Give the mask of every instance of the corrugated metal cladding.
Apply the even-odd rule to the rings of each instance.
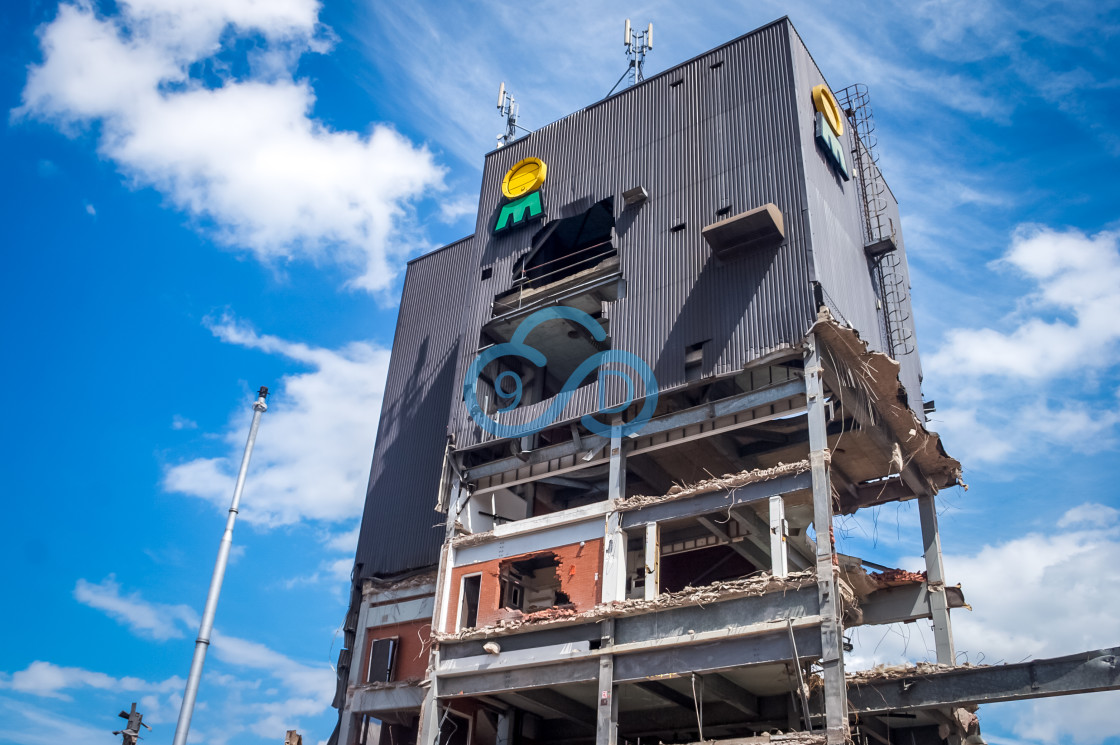
[[[846,182],[837,174],[815,141],[815,110],[812,100],[812,87],[827,82],[793,27],[791,47],[794,72],[798,122],[804,172],[814,278],[823,286],[826,301],[835,315],[858,329],[862,338],[876,351],[887,351],[872,268],[864,252],[866,240],[861,217],[863,207],[856,166],[852,152],[854,143],[852,127],[846,126],[841,138],[852,179]],[[920,362],[916,344],[912,352],[898,355],[901,367],[900,377],[907,390],[911,407],[922,418]],[[896,241],[901,260],[901,271],[906,274],[905,248],[901,239],[900,221],[897,202],[889,189],[883,195],[886,201],[885,220],[897,230]],[[913,316],[906,298],[907,326],[913,334]]]
[[[549,218],[578,213],[599,200],[613,196],[625,295],[608,309],[612,347],[636,354],[653,367],[662,391],[685,385],[685,348],[707,341],[705,367],[714,374],[733,372],[762,355],[799,342],[814,316],[804,212],[805,202],[791,54],[792,27],[785,18],[543,128],[487,156],[475,235],[487,237],[478,246],[477,269],[492,269],[465,313],[458,381],[475,353],[471,346],[490,315],[492,298],[510,289],[514,263],[528,250],[535,228],[527,227],[497,237],[489,234],[501,201],[500,182],[507,169],[524,157],[538,157],[548,165],[548,176],[541,192]],[[724,206],[729,216],[772,202],[783,212],[788,239],[782,246],[725,262],[714,258],[700,231],[722,217],[716,213]],[[453,407],[451,427],[461,448],[488,438],[470,419],[466,405]],[[595,388],[590,386],[569,403],[563,419],[574,419],[598,409]],[[651,195],[641,206],[624,208],[621,193],[640,185]],[[505,422],[531,417],[535,409],[525,406]]]
[[[447,423],[461,341],[460,326],[462,308],[470,302],[474,248],[470,237],[410,263],[403,290],[356,556],[360,576],[386,576],[435,564],[444,534],[439,513],[434,510],[441,472]]]
[[[685,349],[705,342],[705,373],[730,374],[769,352],[799,344],[815,317],[812,280],[820,279],[837,311],[879,349],[883,348],[868,265],[863,253],[857,183],[837,181],[814,142],[811,87],[823,79],[788,20],[781,19],[487,154],[475,236],[411,262],[406,278],[356,560],[362,576],[384,576],[435,564],[442,535],[434,508],[446,435],[452,432],[460,449],[489,439],[471,419],[462,398],[463,375],[478,350],[481,327],[491,319],[493,299],[511,288],[515,263],[528,251],[536,227],[515,228],[496,237],[490,233],[501,204],[501,178],[514,163],[530,155],[546,162],[549,174],[541,192],[548,220],[579,214],[596,202],[613,196],[624,295],[607,306],[612,347],[636,354],[652,366],[662,391],[685,385]],[[714,257],[700,232],[706,225],[770,202],[783,213],[786,239],[781,246],[722,261]],[[587,385],[568,405],[565,421],[599,409],[596,387]],[[621,193],[641,185],[650,196],[641,206],[624,207]],[[917,354],[904,361],[904,381],[916,391]],[[543,404],[516,409],[506,423],[531,418]],[[614,387],[605,396],[609,406],[622,398]]]

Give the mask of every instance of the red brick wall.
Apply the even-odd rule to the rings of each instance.
[[[457,567],[452,571],[452,584],[447,617],[447,632],[454,632],[459,609],[461,584],[464,576],[477,573],[482,574],[478,613],[478,627],[492,624],[500,620],[500,586],[499,577],[500,565],[505,562],[521,560],[533,556],[550,553],[559,559],[558,569],[562,591],[567,595],[578,611],[588,610],[600,602],[603,553],[603,539],[585,540],[584,545],[574,544]]]
[[[368,682],[369,659],[372,649],[371,640],[395,637],[399,638],[393,680],[425,679],[427,672],[429,643],[431,628],[431,618],[368,629],[361,676],[362,682]]]

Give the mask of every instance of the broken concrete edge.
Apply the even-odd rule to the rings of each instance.
[[[704,480],[688,485],[676,485],[663,495],[637,495],[616,500],[606,512],[621,512],[637,510],[656,504],[722,491],[732,492],[737,488],[751,484],[775,479],[785,476],[801,474],[810,470],[812,466],[807,458],[790,464],[779,464],[775,467],[747,470]],[[488,543],[497,539],[494,530],[460,535],[452,539],[452,546],[458,549]],[[825,461],[830,463],[831,455],[825,450]]]
[[[785,476],[795,475],[809,471],[812,466],[807,458],[790,464],[781,463],[770,468],[754,469],[703,480],[690,485],[678,485],[671,488],[666,494],[657,496],[638,495],[617,500],[616,507],[618,511],[637,510],[650,505],[722,491],[732,491],[736,488]],[[826,450],[826,462],[831,459]]]
[[[958,485],[968,488],[961,480],[962,470],[961,463],[947,454],[937,433],[929,431],[909,406],[899,402],[906,392],[899,378],[900,363],[883,352],[868,351],[868,343],[860,338],[857,331],[838,323],[827,313],[822,313],[820,319],[808,330],[821,340],[829,353],[826,358],[837,368],[838,375],[845,372],[856,378],[900,447],[907,463],[912,459],[938,489]]]
[[[924,662],[907,665],[887,665],[881,664],[869,669],[850,672],[845,675],[849,685],[916,677],[950,671],[958,671],[963,669],[991,667],[989,665],[965,663],[954,665]]]
[[[587,623],[687,606],[699,606],[720,601],[802,589],[816,584],[816,573],[812,570],[791,573],[785,578],[778,578],[765,573],[737,580],[718,582],[697,588],[689,588],[671,593],[664,593],[650,600],[634,599],[601,604],[582,612],[564,609],[550,608],[493,625],[466,629],[455,633],[437,632],[432,635],[433,642],[461,642],[526,631]]]
[[[362,589],[363,595],[368,595],[389,592],[398,593],[405,590],[413,589],[420,590],[427,587],[434,588],[437,580],[437,572],[433,570],[398,580],[383,579],[375,577],[367,577],[362,579]]]
[[[688,743],[687,745],[823,745],[828,741],[824,734],[816,734],[804,732],[790,732],[788,733],[766,733],[754,736],[730,738],[726,739],[709,739]]]
[[[390,681],[387,682],[383,681],[363,683],[351,687],[351,691],[368,691],[411,688],[426,686],[429,682],[424,678],[409,678],[404,680]]]

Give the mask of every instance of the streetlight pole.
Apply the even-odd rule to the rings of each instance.
[[[266,386],[259,389],[257,401],[253,405],[254,413],[223,535],[221,540],[196,643],[186,687],[172,745],[186,745],[189,730],[207,651],[210,641],[216,609],[232,543],[232,535],[247,472],[261,417],[267,409],[265,401],[269,392]]]

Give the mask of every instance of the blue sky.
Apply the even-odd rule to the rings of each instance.
[[[8,539],[0,544],[7,607],[0,626],[0,743],[115,742],[116,712],[137,699],[154,729],[147,742],[168,743],[257,385],[275,390],[261,429],[192,734],[192,743],[278,743],[289,726],[319,743],[331,728],[334,660],[405,259],[471,232],[482,159],[502,127],[492,103],[500,80],[516,93],[528,128],[555,120],[606,93],[623,70],[622,18],[658,26],[649,71],[662,69],[788,13],[832,85],[869,84],[886,178],[902,206],[926,382],[948,450],[964,462],[970,489],[943,495],[941,523],[949,579],[962,584],[974,610],[953,616],[962,660],[993,662],[1120,644],[1120,499],[1115,484],[1120,416],[1120,188],[1119,6],[1115,2],[649,3],[315,2],[308,0],[138,0],[114,3],[9,2],[0,29],[2,47],[4,268],[0,275],[5,356],[4,499]],[[1120,743],[1116,693],[985,708],[982,722],[990,743]],[[840,550],[909,566],[918,550],[916,512],[893,504],[842,522]],[[918,625],[858,632],[854,664],[927,657],[933,636]]]

